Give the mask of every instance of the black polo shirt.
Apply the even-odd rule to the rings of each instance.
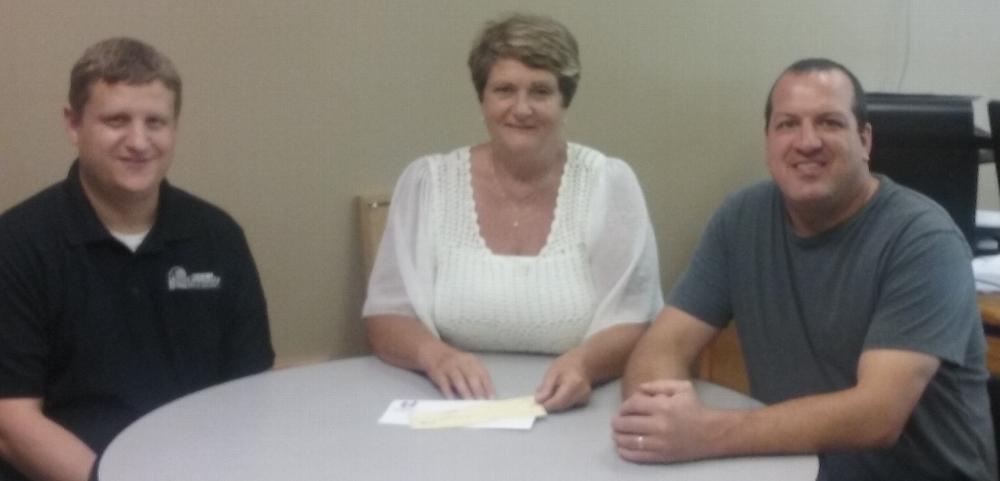
[[[140,416],[173,399],[213,384],[268,369],[273,363],[266,306],[258,274],[241,228],[225,212],[163,181],[156,223],[135,254],[113,237],[100,222],[83,192],[75,162],[66,180],[39,193],[0,216],[0,397],[43,397],[45,413],[100,453],[117,433]]]

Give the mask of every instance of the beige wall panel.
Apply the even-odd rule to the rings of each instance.
[[[359,315],[363,292],[355,195],[390,191],[399,172],[416,156],[481,141],[485,135],[464,61],[473,35],[485,20],[519,9],[555,15],[575,32],[582,48],[583,80],[566,124],[569,137],[627,160],[638,173],[647,195],[659,241],[664,285],[668,287],[683,269],[708,217],[727,192],[764,176],[761,114],[766,90],[779,70],[798,57],[820,55],[833,57],[853,68],[870,90],[980,94],[1000,98],[1000,63],[986,60],[1000,58],[1000,3],[991,0],[711,1],[482,0],[178,1],[93,0],[86,2],[0,0],[0,202],[1,211],[63,176],[74,152],[64,136],[60,118],[70,65],[89,43],[122,33],[148,40],[176,60],[185,82],[180,141],[171,180],[226,209],[244,226],[260,269],[269,302],[275,344],[282,363],[366,352]]]

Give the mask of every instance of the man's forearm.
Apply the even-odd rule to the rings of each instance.
[[[889,413],[889,409],[902,407],[894,401],[873,401],[869,395],[855,388],[833,393],[801,398],[750,411],[714,409],[701,403],[692,384],[686,381],[660,380],[644,384],[623,403],[620,413],[612,422],[619,453],[628,460],[640,462],[678,462],[709,458],[721,458],[752,455],[793,454],[874,450],[891,446],[897,439],[905,422],[906,410],[898,416]],[[647,440],[643,449],[640,437]]]
[[[898,350],[869,350],[862,354],[859,363],[857,384],[852,388],[826,394],[805,397],[774,405],[747,417],[747,430],[770,430],[772,435],[764,438],[775,443],[794,443],[806,446],[813,452],[818,452],[884,448],[895,443],[902,432],[913,410],[941,363],[937,358],[921,353]]]
[[[96,459],[96,454],[76,436],[58,424],[43,415],[36,400],[24,399],[0,399],[0,454],[10,464],[33,480],[40,481],[87,481]]]
[[[834,452],[883,449],[896,443],[927,384],[939,365],[937,358],[913,352],[886,350],[872,350],[863,354],[859,366],[859,381],[854,387],[838,391],[796,398],[753,411],[722,411],[709,409],[701,415],[692,415],[701,419],[700,425],[692,433],[707,433],[699,450],[702,457],[712,457],[759,454]]]
[[[646,323],[628,323],[610,327],[595,334],[581,346],[584,353],[584,361],[592,384],[600,383],[618,377],[622,375],[630,354],[646,327]]]
[[[718,422],[718,444],[711,457],[725,457],[743,455],[835,452],[880,449],[892,445],[898,438],[902,425],[887,418],[879,405],[863,399],[855,388],[828,394],[799,398],[752,411],[716,411],[721,415]]]
[[[717,332],[714,328],[678,309],[668,306],[650,326],[637,343],[628,361],[622,380],[622,394],[625,399],[634,392],[642,383],[659,379],[689,379],[692,375],[694,364],[703,348],[710,342]]]
[[[634,393],[640,384],[659,379],[690,379],[693,363],[680,356],[678,352],[648,343],[644,337],[637,345],[628,361],[622,379],[621,386],[623,399]]]

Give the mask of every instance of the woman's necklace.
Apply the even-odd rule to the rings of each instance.
[[[540,181],[531,185],[531,189],[528,194],[519,199],[512,195],[500,181],[497,174],[496,157],[491,147],[489,154],[490,175],[494,184],[499,193],[504,206],[510,206],[509,210],[513,209],[513,219],[510,223],[513,228],[519,228],[522,222],[528,222],[538,211],[531,208],[539,196],[550,194],[552,175],[558,172],[561,176],[561,166],[553,165],[542,173]]]
[[[507,191],[500,182],[497,175],[496,163],[491,155],[490,161],[491,173],[491,177],[495,186],[499,192],[504,204],[512,207],[514,216],[511,224],[513,228],[519,228],[522,217],[523,207],[520,203],[511,198]],[[528,196],[524,199],[529,199],[535,194],[533,193]]]
[[[545,189],[544,183],[534,189],[521,199],[517,199],[509,193],[500,181],[500,177],[497,174],[497,166],[496,161],[491,155],[490,160],[490,174],[497,189],[500,193],[500,197],[505,206],[510,206],[514,213],[514,218],[509,224],[515,228],[521,227],[521,221],[527,222],[533,213],[530,208],[532,203]]]

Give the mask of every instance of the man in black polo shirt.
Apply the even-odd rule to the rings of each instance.
[[[173,156],[181,98],[181,80],[170,61],[151,47],[134,39],[114,38],[90,47],[72,69],[68,106],[63,110],[67,131],[79,154],[66,179],[14,207],[0,217],[0,479],[87,480],[96,458],[118,432],[140,416],[173,399],[215,383],[266,370],[274,363],[265,303],[258,275],[241,228],[221,210],[172,186],[164,179]]]

